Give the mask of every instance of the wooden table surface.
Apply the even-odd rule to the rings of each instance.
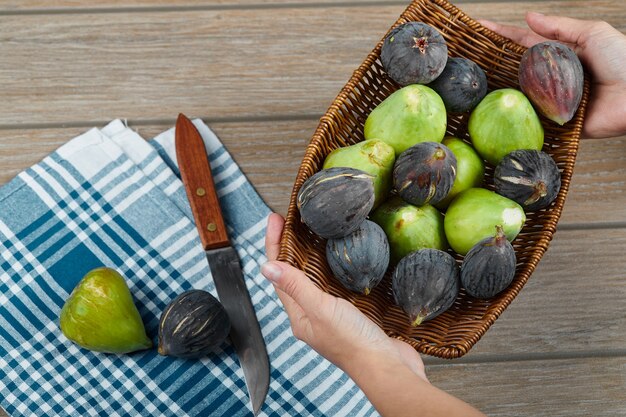
[[[212,126],[265,200],[276,211],[285,215],[296,170],[319,119],[355,69],[408,4],[408,0],[116,0],[4,0],[0,2],[0,185],[6,182],[74,136],[119,117],[146,138],[173,126],[178,112],[203,119]],[[424,357],[431,382],[493,416],[626,416],[626,137],[608,139],[582,141],[569,196],[554,240],[525,289],[470,352],[461,359],[446,361]],[[516,1],[490,0],[480,1],[460,0],[455,4],[472,17],[522,25],[525,11],[530,10],[581,18],[606,20],[626,34],[626,8],[623,1],[586,0]]]

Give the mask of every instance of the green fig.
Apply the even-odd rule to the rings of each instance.
[[[493,237],[493,231],[497,227],[501,227],[509,241],[513,241],[521,230],[526,220],[523,208],[516,202],[484,188],[471,188],[460,193],[450,204],[446,212],[444,223],[445,234],[450,245],[458,254],[465,255],[475,245],[485,238]]]
[[[396,264],[406,255],[414,251],[425,248],[433,248],[443,250],[447,250],[449,246],[445,236],[443,215],[431,205],[426,204],[418,207],[406,202],[398,196],[394,196],[385,202],[372,213],[371,220],[381,226],[388,238],[392,264]]]
[[[374,176],[374,191],[375,197],[374,204],[374,208],[385,200],[391,188],[393,167],[395,160],[395,153],[393,148],[383,141],[376,139],[370,139],[353,145],[336,149],[327,156],[324,162],[323,169],[335,167],[346,167],[358,169],[366,172]]]
[[[464,190],[475,187],[481,186],[484,178],[485,169],[483,160],[470,145],[458,138],[450,136],[446,136],[441,143],[448,147],[452,152],[456,158],[457,163],[455,179],[451,189],[445,198],[434,206],[441,210],[445,210],[454,197]]]
[[[60,318],[60,327],[62,332],[69,340],[86,349],[99,352],[121,354],[150,348],[153,342],[147,337],[142,319],[134,303],[129,289],[124,279],[117,271],[104,267],[89,271],[73,290],[61,311]]]
[[[528,98],[520,91],[509,88],[492,91],[481,101],[471,113],[468,124],[468,130],[473,146],[480,155],[491,164],[496,165],[510,152],[521,149],[541,150],[544,142],[544,132],[539,118]]]
[[[424,85],[412,84],[395,91],[376,107],[367,118],[364,127],[364,133],[365,139],[377,138],[387,143],[393,147],[397,156],[413,145],[422,142],[441,142],[446,132],[447,122],[446,108],[442,99],[435,91]]]

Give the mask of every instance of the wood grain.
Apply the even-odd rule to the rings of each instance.
[[[98,10],[111,8],[120,10],[132,8],[164,8],[209,7],[239,7],[243,8],[261,5],[285,5],[300,4],[309,6],[316,5],[323,7],[331,6],[336,0],[219,0],[134,0],[130,1],[120,0],[107,0],[95,2],[88,0],[9,0],[0,4],[0,10],[40,10],[44,12],[51,10],[94,9]],[[382,4],[388,3],[403,4],[409,3],[401,0],[342,0],[342,3],[365,4],[369,3]]]
[[[3,99],[0,103],[0,126],[27,126],[75,121],[103,121],[116,117],[135,119],[164,119],[181,111],[212,119],[236,119],[310,115],[321,116],[348,78],[403,10],[403,5],[335,7],[330,14],[325,8],[285,8],[277,9],[127,13],[108,13],[53,15],[0,16],[0,82]],[[605,19],[626,32],[626,9],[615,2],[550,1],[543,3],[467,3],[463,9],[472,16],[492,19],[506,23],[522,23],[524,11],[529,9],[580,17]]]
[[[626,360],[619,358],[584,358],[565,360],[548,360],[432,366],[427,368],[427,375],[433,384],[477,407],[491,417],[535,417],[540,416],[563,417],[626,417]]]
[[[339,3],[335,0],[217,0],[109,0],[95,2],[88,0],[9,0],[0,4],[0,11],[31,10],[39,10],[43,12],[51,10],[100,9],[123,9],[123,10],[140,8],[174,8],[197,7],[239,7],[243,8],[257,6],[280,6],[303,5],[307,7],[331,7],[335,3],[360,5],[377,4],[397,4],[406,5],[410,1],[402,0],[343,0]],[[464,0],[457,3],[461,5],[474,2],[483,2],[486,0]]]
[[[180,177],[183,181],[204,250],[223,248],[231,245],[221,210],[204,142],[198,131],[190,119],[180,113],[177,120],[175,134],[176,159],[179,164]]]

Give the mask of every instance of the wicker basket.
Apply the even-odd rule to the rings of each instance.
[[[504,292],[489,300],[478,300],[468,296],[463,289],[451,308],[436,318],[415,328],[411,327],[407,316],[394,303],[391,291],[391,270],[368,297],[344,290],[332,275],[325,258],[325,241],[315,235],[301,222],[296,204],[297,191],[306,179],[321,169],[325,156],[336,148],[353,144],[363,140],[363,124],[370,111],[398,87],[387,77],[379,60],[382,39],[356,71],[322,118],[308,146],[294,185],[284,231],[279,258],[302,270],[324,291],[350,301],[375,322],[389,335],[409,343],[422,353],[444,358],[457,358],[467,353],[523,288],[547,248],[556,228],[568,190],[578,148],[584,114],[589,94],[589,82],[587,76],[581,105],[574,119],[562,127],[544,118],[541,119],[545,130],[545,151],[552,155],[561,171],[562,186],[556,201],[547,209],[528,214],[525,226],[513,243],[518,261],[515,280]],[[446,39],[450,56],[467,57],[480,65],[487,75],[490,90],[508,87],[519,88],[517,73],[521,56],[525,48],[483,27],[445,0],[414,0],[392,27],[408,21],[421,21],[436,27]],[[449,116],[447,134],[469,140],[466,127],[468,115]],[[491,188],[493,167],[487,166],[485,183],[487,188]]]

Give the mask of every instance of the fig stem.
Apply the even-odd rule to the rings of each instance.
[[[534,203],[536,202],[541,198],[546,196],[547,194],[547,187],[546,185],[542,180],[535,185],[533,194],[524,202],[525,205],[529,205]]]
[[[411,323],[413,327],[417,327],[418,326],[424,321],[425,315],[418,314],[412,322],[413,323]]]
[[[496,228],[495,243],[497,246],[501,246],[504,242],[507,239],[502,226],[500,225],[496,225],[495,228]]]

